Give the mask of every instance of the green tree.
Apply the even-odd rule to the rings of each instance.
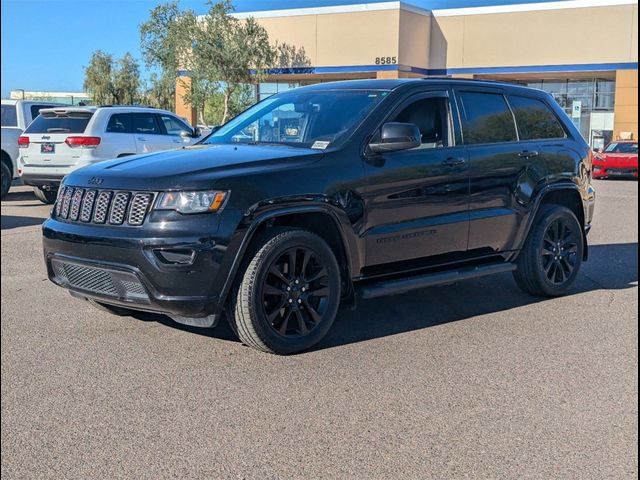
[[[175,104],[176,84],[176,75],[178,70],[186,67],[179,59],[186,57],[189,49],[189,39],[192,33],[190,27],[194,24],[195,14],[191,11],[181,11],[176,0],[159,6],[151,10],[149,19],[140,25],[141,51],[146,66],[152,71],[148,81],[149,85],[145,93],[151,105],[167,109],[173,109]]]
[[[224,123],[230,116],[230,103],[235,93],[245,85],[257,82],[264,78],[266,69],[274,65],[277,55],[276,49],[270,45],[267,31],[252,18],[241,20],[231,16],[232,6],[231,1],[225,0],[218,3],[209,2],[209,9],[205,15],[199,18],[192,14],[185,15],[183,19],[188,26],[187,30],[191,32],[187,65],[191,72],[192,80],[186,100],[194,106],[203,106],[208,96],[220,91],[223,99],[223,105],[221,122]],[[182,48],[185,55],[188,49]]]
[[[90,94],[96,104],[133,104],[139,101],[140,78],[139,65],[128,51],[122,58],[116,61],[111,54],[98,50],[93,53],[85,70],[84,90]]]

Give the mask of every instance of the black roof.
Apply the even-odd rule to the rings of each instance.
[[[453,83],[460,85],[496,87],[496,86],[507,87],[511,89],[522,89],[533,90],[528,87],[512,83],[489,80],[471,79],[440,77],[430,77],[428,78],[383,79],[364,79],[339,81],[319,83],[300,87],[300,89],[317,91],[341,89],[344,90],[356,89],[373,90],[394,90],[403,87],[408,87],[426,83],[435,84],[449,84]]]

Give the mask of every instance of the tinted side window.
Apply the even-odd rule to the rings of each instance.
[[[131,124],[131,118],[130,114],[113,114],[110,118],[105,132],[116,133],[132,133]]]
[[[159,117],[168,135],[178,136],[181,132],[185,131],[190,132],[192,129],[184,124],[174,117],[169,115],[165,115],[161,114]]]
[[[158,126],[156,122],[154,114],[150,113],[131,113],[133,129],[134,133],[143,134],[161,134]]]
[[[509,101],[514,111],[521,139],[526,140],[563,138],[567,135],[555,115],[545,103],[539,100],[527,97],[517,96],[509,96]]]
[[[2,121],[0,122],[2,127],[17,127],[17,120],[16,107],[13,105],[1,105],[1,112],[0,116]]]
[[[468,92],[460,92],[459,96],[462,110],[464,140],[466,144],[474,144],[504,142],[517,141],[516,128],[511,110],[509,108],[503,95],[490,93]]]
[[[420,129],[422,146],[418,148],[435,148],[447,146],[447,110],[446,99],[442,98],[426,98],[416,101],[402,110],[392,121],[396,122],[411,123],[415,124]]]
[[[51,108],[51,106],[41,105],[34,105],[30,106],[31,119],[33,120],[40,114],[40,110],[44,108]]]

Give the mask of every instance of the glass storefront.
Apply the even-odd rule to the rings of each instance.
[[[612,139],[613,129],[613,118],[615,91],[615,81],[611,79],[598,78],[572,79],[562,79],[524,80],[517,83],[549,92],[556,100],[572,120],[583,136],[593,148],[600,148]]]

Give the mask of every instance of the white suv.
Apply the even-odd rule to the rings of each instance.
[[[19,138],[20,156],[18,160],[18,171],[24,184],[34,186],[35,195],[45,203],[54,203],[59,185],[64,176],[76,169],[100,161],[131,155],[178,148],[194,144],[201,135],[199,129],[195,129],[171,112],[157,109],[126,106],[107,106],[103,107],[59,107],[42,109],[39,116],[33,121]]]

